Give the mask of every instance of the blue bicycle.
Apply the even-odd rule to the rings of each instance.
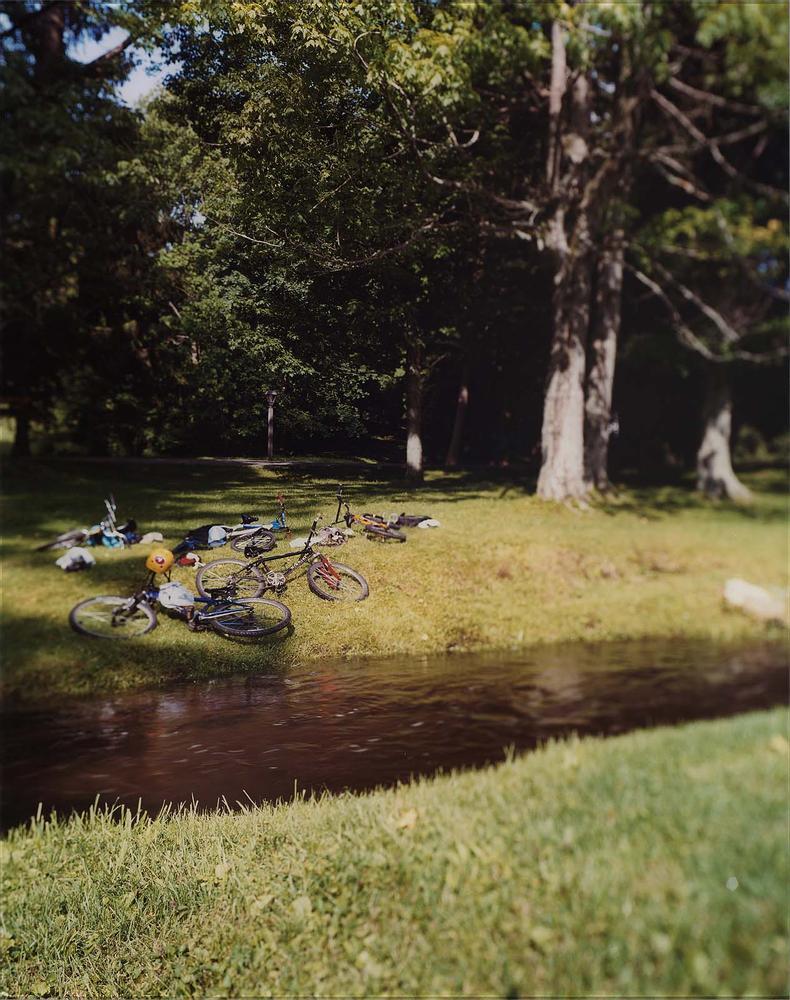
[[[140,637],[152,631],[157,625],[156,604],[173,616],[184,620],[192,631],[212,630],[226,637],[256,640],[272,635],[287,627],[292,619],[290,609],[279,601],[260,597],[246,598],[236,597],[226,588],[217,588],[203,595],[193,595],[182,585],[168,581],[161,585],[157,583],[156,572],[151,571],[141,588],[130,597],[107,595],[92,597],[77,604],[69,614],[70,625],[79,633],[96,638],[125,639]]]

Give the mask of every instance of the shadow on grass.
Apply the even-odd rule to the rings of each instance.
[[[327,522],[336,514],[336,486],[342,482],[352,510],[432,514],[431,502],[454,503],[483,498],[507,498],[534,493],[534,471],[524,466],[475,468],[455,472],[431,471],[420,485],[404,481],[401,469],[360,465],[341,469],[316,464],[307,469],[271,469],[228,463],[214,465],[63,462],[29,459],[7,464],[3,484],[7,500],[4,519],[4,554],[10,558],[31,558],[36,566],[59,552],[32,553],[35,546],[72,527],[87,526],[101,519],[104,495],[115,493],[120,518],[135,517],[141,532],[159,530],[171,546],[198,524],[235,521],[241,513],[253,513],[265,521],[278,516],[277,494],[284,493],[291,527],[301,534],[319,512]],[[595,508],[612,517],[620,513],[636,514],[651,520],[689,511],[705,512],[713,506],[739,517],[772,522],[787,516],[785,504],[776,502],[787,493],[787,470],[772,464],[747,467],[743,479],[758,492],[753,505],[715,504],[696,493],[692,478],[676,476],[674,482],[652,483],[625,472],[622,487],[596,499]],[[118,554],[118,564],[125,563],[128,553]]]
[[[487,475],[472,471],[449,474],[432,474],[420,485],[405,483],[398,470],[381,472],[362,467],[330,471],[317,466],[309,471],[271,470],[247,466],[140,466],[120,463],[96,465],[69,463],[67,467],[31,460],[8,466],[3,487],[8,500],[4,522],[7,554],[23,554],[29,544],[30,551],[65,530],[97,523],[103,514],[103,498],[113,492],[117,500],[119,520],[134,517],[141,532],[160,530],[171,543],[195,526],[216,520],[226,522],[243,513],[253,513],[266,521],[278,515],[277,494],[283,491],[292,527],[301,531],[319,512],[329,521],[336,511],[336,486],[341,482],[353,509],[368,509],[368,504],[409,504],[410,512],[423,513],[421,501],[457,502],[482,497],[494,490],[527,492],[519,478],[495,470]],[[16,535],[26,540],[18,542],[12,538]]]
[[[192,681],[241,674],[279,673],[293,663],[294,626],[255,642],[227,638],[212,631],[191,633],[183,621],[169,618],[162,610],[157,611],[158,625],[152,632],[138,638],[107,640],[83,636],[71,629],[65,615],[63,621],[49,621],[11,611],[6,607],[3,633],[4,659],[3,682],[4,702],[10,706],[17,703],[58,699],[64,695],[111,694],[138,687],[160,687]],[[103,593],[98,587],[93,593]]]
[[[787,470],[771,463],[738,470],[745,484],[755,491],[754,503],[738,504],[725,500],[712,500],[696,490],[694,480],[689,476],[677,476],[671,483],[647,481],[627,474],[622,477],[622,487],[616,485],[610,493],[598,495],[594,502],[595,508],[611,516],[625,512],[637,514],[651,520],[657,520],[664,516],[691,511],[707,512],[716,509],[747,519],[766,521],[784,520],[787,516],[786,506],[775,503],[778,496],[786,497],[788,486]]]

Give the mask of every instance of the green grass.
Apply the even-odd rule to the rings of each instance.
[[[34,821],[29,829],[14,830],[3,845],[2,995],[108,996],[569,995],[787,995],[788,751],[786,712],[777,710],[711,723],[554,745],[487,770],[436,778],[359,797],[349,795],[211,816],[189,813],[135,821],[130,813],[95,814],[65,822]]]
[[[3,529],[3,685],[7,697],[28,699],[131,688],[243,671],[277,670],[311,659],[517,647],[537,643],[679,636],[729,640],[765,636],[766,627],[722,607],[723,581],[736,575],[767,586],[785,586],[787,558],[785,482],[782,474],[768,471],[748,477],[758,499],[750,509],[705,503],[686,488],[629,490],[588,510],[541,502],[517,482],[433,473],[421,489],[411,489],[369,468],[338,472],[274,471],[239,465],[106,464],[39,460],[6,464]],[[98,519],[106,491],[115,491],[121,516],[135,515],[143,531],[158,528],[172,544],[190,527],[215,520],[234,520],[242,510],[273,517],[277,492],[286,493],[292,526],[302,534],[316,512],[333,515],[336,477],[346,480],[357,510],[426,512],[441,520],[440,530],[412,530],[406,545],[381,545],[356,537],[336,557],[365,573],[371,584],[371,599],[350,607],[333,606],[310,595],[304,579],[291,584],[285,599],[293,611],[294,633],[249,648],[210,634],[190,634],[183,625],[162,615],[155,633],[133,642],[103,643],[72,634],[66,622],[69,609],[79,600],[98,593],[130,593],[143,577],[144,548],[97,552],[98,565],[88,572],[66,575],[53,565],[57,553],[33,553],[33,545],[68,528]],[[182,569],[177,577],[190,586],[193,575]]]

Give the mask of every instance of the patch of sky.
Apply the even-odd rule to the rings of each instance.
[[[118,93],[121,99],[129,106],[135,106],[152,93],[174,67],[163,65],[158,50],[151,53],[132,47],[129,51],[133,58],[135,64],[127,79],[119,88]],[[92,61],[122,42],[126,36],[126,32],[120,28],[113,28],[97,41],[86,37],[71,45],[68,54],[75,60],[85,63]]]

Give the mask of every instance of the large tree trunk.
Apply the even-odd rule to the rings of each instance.
[[[586,198],[581,197],[588,156],[586,139],[589,133],[590,97],[589,81],[584,73],[577,74],[572,86],[567,127],[562,131],[561,118],[568,85],[564,27],[557,20],[552,26],[552,67],[549,100],[549,127],[546,184],[555,202],[555,208],[546,231],[546,243],[556,262],[553,308],[554,326],[542,427],[542,461],[537,490],[539,497],[557,500],[583,496],[585,492],[583,447],[585,354],[589,320],[591,276],[589,210]]]
[[[29,413],[25,408],[20,408],[15,411],[15,435],[11,453],[13,457],[30,457],[29,418]]]
[[[732,467],[730,448],[732,405],[726,370],[722,365],[715,364],[708,367],[707,390],[703,413],[703,435],[697,457],[697,488],[708,496],[716,498],[726,498],[739,502],[748,502],[752,499],[750,491],[738,480]]]
[[[41,83],[50,83],[59,76],[63,69],[65,60],[64,34],[66,25],[66,11],[68,4],[63,0],[47,0],[41,7],[39,12],[31,18],[23,31],[29,47],[35,58],[35,77]]]
[[[591,348],[591,363],[588,375],[585,408],[585,479],[588,487],[604,491],[609,487],[608,468],[608,444],[612,429],[611,408],[618,336],[620,327],[623,272],[623,231],[618,229],[607,234],[597,265],[596,305]]]
[[[469,397],[469,390],[468,386],[469,376],[468,365],[465,365],[461,380],[457,399],[455,416],[452,434],[445,461],[445,468],[453,468],[457,466],[460,454],[465,418]]]
[[[542,431],[542,463],[536,491],[541,498],[559,500],[583,496],[587,491],[584,478],[584,448],[583,443],[584,409],[585,352],[590,306],[591,263],[587,251],[565,261],[556,284],[553,301],[554,329],[547,390],[545,395]]]
[[[411,337],[407,340],[406,363],[406,473],[408,480],[421,481],[423,477],[422,436],[422,403],[423,381],[421,366],[421,346],[417,340]]]

